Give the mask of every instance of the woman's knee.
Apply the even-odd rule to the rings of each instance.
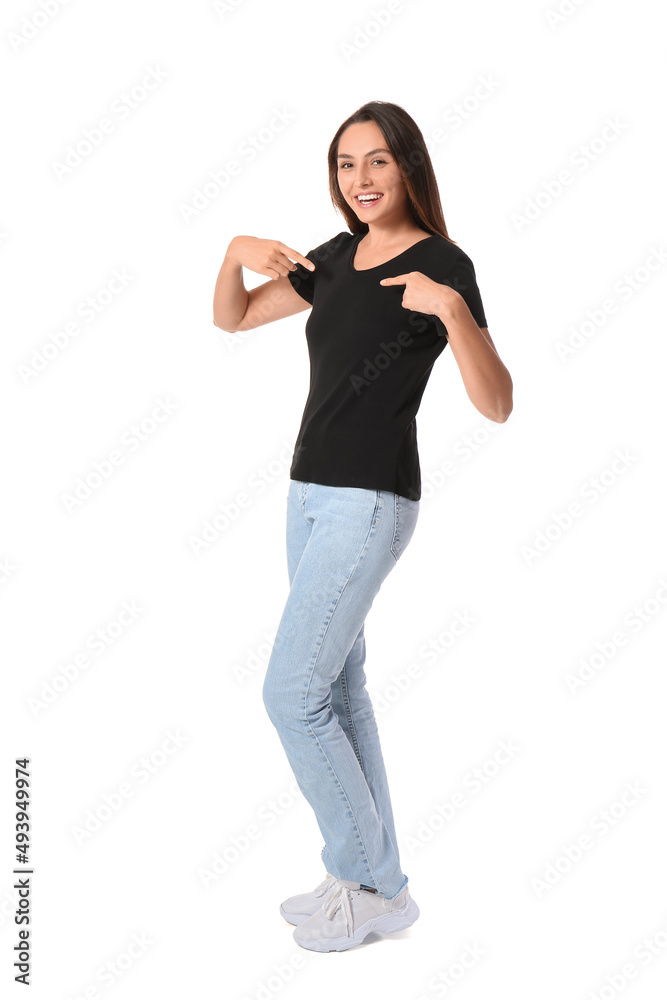
[[[286,690],[284,679],[280,679],[277,674],[269,669],[265,676],[262,689],[262,699],[269,718],[277,726],[288,726],[296,721],[297,714],[297,706],[289,696]]]
[[[267,671],[264,680],[262,690],[262,700],[269,717],[273,720],[276,711],[278,707],[278,700],[276,696],[276,689],[273,683],[270,671]]]

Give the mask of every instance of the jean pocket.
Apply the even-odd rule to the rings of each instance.
[[[416,500],[411,500],[399,494],[394,493],[395,516],[394,531],[391,546],[391,552],[397,561],[405,550],[413,535],[418,517],[420,501]]]

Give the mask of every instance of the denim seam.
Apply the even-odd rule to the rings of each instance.
[[[305,516],[305,508],[306,496],[308,487],[308,483],[302,483],[300,493],[300,504],[302,511]]]
[[[394,497],[394,505],[395,517],[394,532],[391,547],[391,552],[397,562],[399,557],[396,547],[400,540],[399,505],[398,495],[395,492]]]
[[[350,704],[346,673],[344,665],[341,671],[340,678],[342,697],[349,731],[352,737],[354,751],[362,771],[364,771],[363,762],[361,755],[355,726]]]

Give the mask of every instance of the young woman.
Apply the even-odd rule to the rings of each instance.
[[[305,255],[277,240],[236,235],[230,243],[214,289],[214,324],[229,332],[249,330],[313,307],[305,327],[311,366],[309,390],[291,464],[287,503],[287,553],[290,588],[264,681],[263,700],[303,794],[312,807],[325,842],[321,855],[327,876],[314,891],[286,899],[280,909],[301,947],[322,952],[344,950],[360,943],[372,931],[394,931],[410,926],[420,915],[401,867],[389,789],[376,722],[366,685],[364,623],[375,596],[412,538],[419,512],[421,485],[415,419],[433,364],[449,342],[470,399],[477,410],[493,421],[504,422],[512,411],[512,381],[491,340],[471,258],[448,236],[433,168],[420,129],[402,107],[377,100],[360,107],[337,130],[328,152],[330,193],[349,228]],[[243,285],[243,266],[271,279],[248,292]]]

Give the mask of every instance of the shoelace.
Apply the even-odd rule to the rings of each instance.
[[[339,908],[342,908],[345,920],[346,935],[351,936],[353,927],[353,920],[350,899],[350,894],[351,890],[346,886],[339,882],[338,883],[324,902],[322,909],[323,914],[329,919],[333,919],[334,915]]]
[[[331,886],[337,881],[335,876],[329,875],[328,873],[324,880],[315,888],[314,892],[317,897],[324,895]]]

